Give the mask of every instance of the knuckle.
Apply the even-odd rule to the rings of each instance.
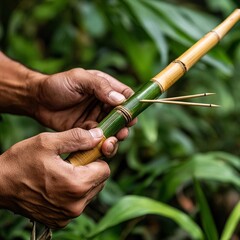
[[[84,209],[84,208],[83,204],[75,204],[75,205],[68,209],[68,216],[71,218],[76,218],[76,217],[80,216]]]
[[[85,147],[88,146],[92,146],[92,141],[90,141],[90,140],[87,136],[86,131],[83,130],[79,128],[74,128],[76,129],[72,129],[72,133],[73,139],[81,144],[81,146]]]
[[[67,226],[70,221],[71,220],[60,220],[62,221],[55,222],[51,228],[54,229],[61,229]]]
[[[37,145],[42,147],[45,148],[49,148],[50,144],[49,145],[50,135],[49,133],[41,133],[37,135],[36,138]]]
[[[101,164],[101,167],[96,168],[96,172],[98,172],[99,177],[101,174],[101,179],[105,180],[104,181],[109,178],[109,177],[111,173],[109,165],[108,166],[107,162],[101,160],[97,161]],[[100,171],[101,169],[101,173]]]
[[[81,140],[83,138],[82,134],[83,136],[82,132],[83,131],[81,131],[77,128],[73,128],[75,129],[71,129],[73,130],[71,131],[73,139],[77,141]]]
[[[77,182],[77,181],[73,179],[69,179],[68,184],[68,191],[69,195],[72,195],[70,196],[76,199],[81,197],[86,194],[89,190],[90,189],[86,186],[88,185],[83,184],[79,184],[79,182]]]
[[[105,162],[103,162],[103,168],[104,172],[103,173],[103,177],[105,180],[108,179],[111,173],[109,165]]]
[[[82,68],[74,68],[70,70],[69,69],[69,73],[73,76],[76,77],[78,75],[84,72],[85,70]]]
[[[73,128],[75,129],[71,129],[73,130],[71,131],[73,139],[79,142],[79,141],[82,142],[84,138],[85,138],[84,133],[80,128]]]
[[[108,81],[105,79],[101,77],[99,77],[99,86],[102,91],[104,91],[108,90],[110,86],[109,85]]]

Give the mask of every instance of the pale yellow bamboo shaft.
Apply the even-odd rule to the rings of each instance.
[[[207,34],[196,43],[178,58],[167,66],[167,67],[152,79],[157,82],[164,93],[167,89],[171,86],[186,72],[203,56],[214,46],[218,43],[221,39],[240,19],[240,9],[236,9],[234,12],[219,25]]]
[[[82,154],[71,153],[66,160],[70,162],[72,165],[77,166],[83,166],[88,164],[93,161],[91,160],[93,159],[97,159],[101,157],[102,155],[102,150],[101,152],[102,143],[106,140],[105,136],[98,145],[93,149],[88,150],[83,152],[80,153]]]

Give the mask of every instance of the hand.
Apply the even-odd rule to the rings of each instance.
[[[0,157],[1,166],[0,171],[0,207],[8,209],[32,219],[43,223],[51,228],[65,227],[71,219],[80,215],[89,202],[103,187],[105,181],[108,177],[110,173],[107,163],[99,160],[85,166],[75,167],[61,159],[60,154],[72,152],[80,150],[87,150],[92,148],[98,144],[102,138],[102,131],[99,129],[93,129],[89,131],[75,128],[64,132],[56,133],[43,133],[18,143],[13,146]]]
[[[93,127],[105,117],[112,107],[120,104],[133,94],[133,91],[128,87],[107,74],[96,70],[86,70],[77,68],[72,70],[48,76],[44,75],[43,76],[37,85],[32,81],[34,84],[32,88],[35,93],[37,101],[35,112],[35,116],[40,122],[49,127],[59,131],[65,130],[74,127],[79,127],[89,129]],[[125,137],[124,133],[121,137]]]

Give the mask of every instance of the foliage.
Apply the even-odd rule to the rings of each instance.
[[[162,105],[154,105],[139,116],[138,124],[134,126],[128,139],[121,144],[118,154],[110,163],[112,174],[104,189],[96,200],[90,204],[83,215],[75,219],[66,229],[54,232],[54,239],[85,239],[91,235],[96,239],[202,239],[217,239],[220,235],[222,240],[230,239],[233,234],[239,240],[239,230],[238,226],[240,215],[239,207],[240,193],[240,135],[239,130],[240,92],[240,37],[238,24],[225,38],[222,42],[198,63],[177,83],[164,96],[173,96],[206,92],[217,92],[216,96],[204,100],[215,102],[223,107],[215,110],[199,108]],[[29,67],[49,74],[80,66],[85,68],[98,69],[109,73],[136,90],[141,83],[148,80],[215,26],[240,4],[236,1],[224,0],[189,1],[125,0],[88,1],[80,0],[55,0],[33,1],[23,0],[21,1],[1,1],[0,9],[7,10],[1,12],[0,33],[0,43],[2,51]],[[15,116],[3,115],[3,120],[0,124],[0,148],[2,152],[16,142],[44,131],[49,131],[33,120]],[[14,216],[4,210],[0,214],[0,239],[28,239],[29,223],[23,218]]]

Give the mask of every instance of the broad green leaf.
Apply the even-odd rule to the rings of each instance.
[[[162,66],[166,65],[168,61],[168,45],[166,42],[165,38],[159,25],[154,22],[154,18],[155,18],[152,12],[145,6],[139,1],[137,2],[127,1],[130,6],[135,13],[141,25],[153,40],[155,43],[161,56],[161,62]]]
[[[149,214],[155,214],[166,217],[174,221],[183,229],[194,239],[203,239],[203,234],[201,230],[198,225],[194,223],[192,219],[184,213],[178,210],[163,203],[154,200],[149,198],[138,196],[126,196],[120,200],[117,204],[113,206],[101,220],[97,225],[91,233],[90,231],[89,237],[92,237],[112,227],[128,220],[132,219]]]
[[[177,156],[184,156],[189,155],[193,153],[194,153],[194,145],[192,141],[184,132],[179,130],[180,129],[172,129],[169,134],[169,138],[171,139],[172,145],[174,145],[174,154]]]
[[[166,21],[167,21],[171,22],[173,26],[174,26],[179,30],[183,32],[190,37],[194,39],[199,39],[205,33],[199,29],[197,25],[189,19],[186,15],[183,7],[178,6],[164,2],[152,1],[142,0],[144,3],[150,6],[161,15],[165,17]],[[192,11],[188,13],[195,17],[196,11]]]
[[[209,152],[208,155],[213,157],[214,158],[224,162],[227,162],[228,163],[237,169],[240,170],[240,159],[239,157],[232,154],[225,152],[218,151],[214,152]]]
[[[208,55],[207,55],[203,57],[203,61],[204,61],[209,64],[216,68],[217,68],[227,76],[231,76],[233,71],[233,67],[229,62],[228,60],[228,62],[224,61],[222,61],[222,58],[213,58],[212,56]]]
[[[221,240],[227,240],[231,239],[232,236],[237,226],[240,221],[240,200],[233,210],[226,223],[220,239]]]
[[[184,45],[187,46],[191,43],[186,36],[181,36],[177,30],[173,28],[172,28],[170,24],[158,14],[151,9],[146,7],[141,1],[137,1],[125,0],[125,1],[131,8],[135,15],[141,22],[145,21],[144,28],[149,27],[153,29],[160,29],[157,31],[160,31],[170,37],[176,41],[180,42]],[[156,35],[157,36],[155,32],[155,36],[154,38],[156,41]]]
[[[206,198],[202,189],[198,181],[196,179],[194,182],[194,186],[196,195],[197,203],[199,207],[199,211],[201,218],[201,222],[203,227],[204,233],[205,233],[208,240],[218,240],[218,233],[213,219],[212,214],[208,205]]]
[[[237,1],[235,1],[235,4],[233,0],[223,1],[225,0],[209,0],[211,1],[206,1],[206,2],[210,8],[215,10],[216,12],[219,11],[219,12],[222,11],[226,14],[228,15],[229,14],[233,11],[233,9],[237,8]]]
[[[147,1],[143,0],[134,2],[129,0],[125,0],[128,5],[129,5],[139,21],[140,21],[146,32],[151,36],[155,43],[161,53],[168,53],[163,49],[167,46],[163,40],[163,36],[161,32],[169,37],[175,41],[180,43],[185,46],[189,48],[194,43],[193,39],[196,41],[202,37],[214,27],[217,25],[216,19],[209,15],[195,11],[187,9],[166,3],[159,2],[155,1]],[[207,63],[217,68],[221,71],[226,75],[230,76],[233,69],[231,65],[227,64],[220,59],[211,57],[207,55],[202,59]],[[219,52],[222,50],[215,49],[214,52]],[[199,21],[195,21],[197,17]],[[202,30],[200,29],[205,28]]]
[[[126,53],[130,61],[132,66],[140,79],[144,82],[144,81],[148,81],[152,76],[153,72],[153,68],[152,67],[154,63],[156,52],[154,44],[149,40],[142,42],[137,39],[136,36],[130,34],[123,28],[119,25],[117,30],[115,33],[117,37],[119,43]]]
[[[154,112],[156,112],[154,107],[148,109],[147,110],[146,114],[143,114],[139,116],[139,121],[141,125],[141,126],[144,136],[148,142],[149,141],[151,143],[157,142],[156,141],[158,137],[158,131],[157,127],[158,127],[157,123],[158,123],[156,118],[153,116]]]
[[[42,3],[35,6],[32,11],[33,11],[32,14],[36,20],[40,21],[41,22],[48,21],[58,16],[59,12],[60,12],[65,9],[69,1],[65,0],[60,0],[62,1],[42,1]]]
[[[144,166],[140,161],[139,157],[138,156],[138,147],[137,145],[133,145],[129,150],[127,156],[127,161],[129,168],[134,169],[139,171],[144,168]]]
[[[238,172],[230,165],[226,162],[207,154],[196,154],[191,158],[183,162],[179,162],[177,166],[172,168],[166,175],[160,184],[160,193],[161,199],[167,200],[167,199],[171,198],[178,188],[182,187],[190,182],[191,182],[192,178],[200,179],[210,181],[216,181],[219,183],[232,184],[239,188],[240,186],[240,177]]]
[[[100,37],[104,35],[106,31],[106,25],[104,22],[103,16],[101,14],[96,7],[96,4],[94,4],[89,1],[84,3],[82,2],[77,5],[80,17],[85,19],[84,23],[83,21],[84,26],[89,33],[93,36],[96,37]]]

